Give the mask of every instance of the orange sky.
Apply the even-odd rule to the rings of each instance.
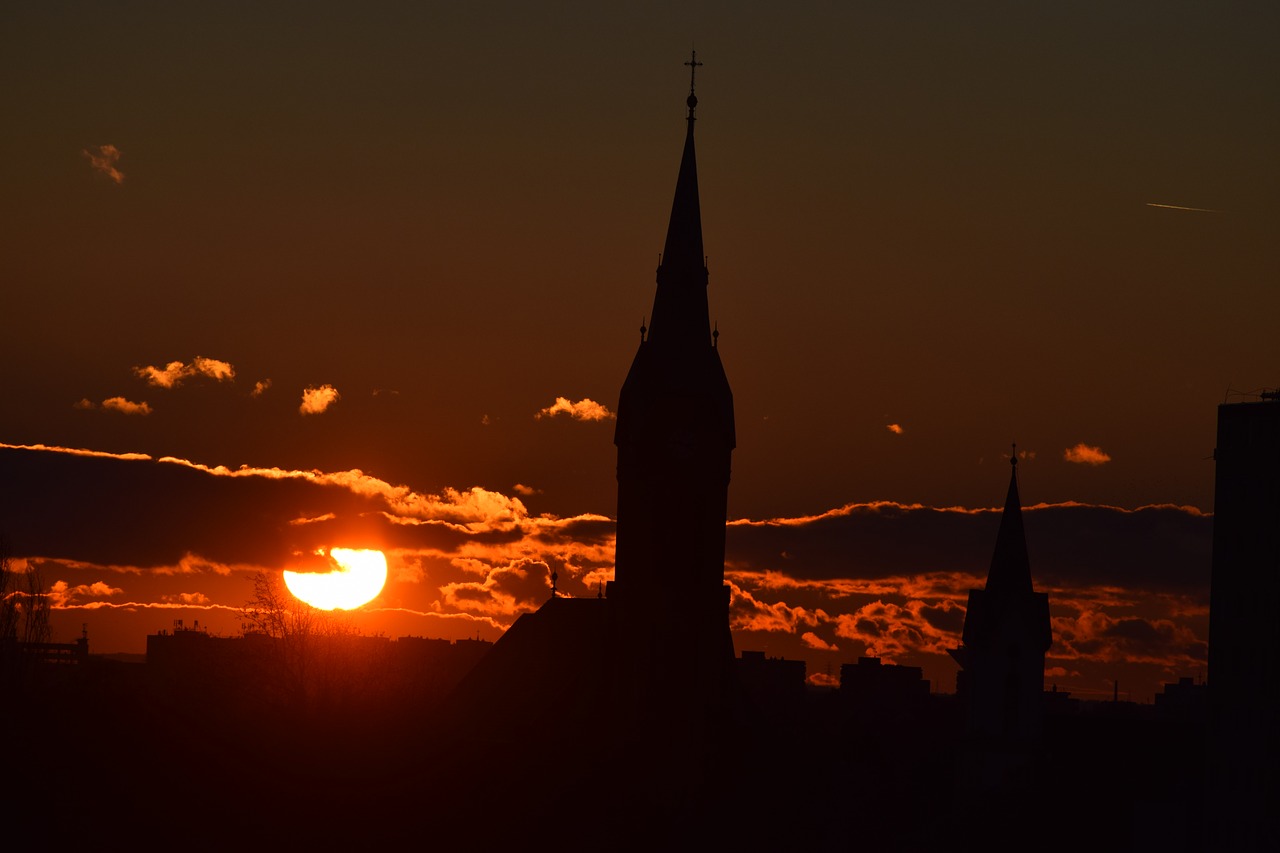
[[[0,276],[6,292],[0,442],[145,455],[150,461],[4,449],[0,530],[60,588],[64,640],[89,621],[95,650],[141,649],[144,634],[171,624],[170,606],[198,602],[230,631],[252,566],[283,567],[300,544],[386,546],[393,568],[379,631],[490,637],[545,594],[548,565],[581,595],[608,569],[615,493],[611,411],[653,296],[653,276],[679,157],[689,42],[699,49],[699,172],[712,305],[739,419],[730,508],[729,542],[739,646],[809,658],[811,674],[870,650],[920,662],[948,690],[955,666],[936,652],[956,630],[965,589],[986,570],[994,518],[927,508],[997,506],[1006,488],[1008,442],[1018,441],[1023,500],[1053,506],[1027,514],[1033,573],[1055,602],[1056,666],[1079,691],[1141,682],[1140,695],[1203,666],[1215,404],[1275,383],[1277,72],[1275,10],[1228,4],[755,5],[698,3],[614,10],[577,2],[538,11],[506,1],[439,9],[400,4],[217,4],[49,2],[0,10],[0,89],[13,128],[0,141]],[[231,478],[164,458],[252,473]]]

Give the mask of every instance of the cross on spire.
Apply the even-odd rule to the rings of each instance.
[[[690,95],[694,96],[696,68],[702,66],[704,63],[696,61],[696,50],[691,51],[691,60],[683,64],[691,68],[691,78]]]
[[[694,110],[697,105],[697,99],[695,93],[695,87],[696,69],[704,64],[696,60],[696,50],[691,51],[691,60],[683,64],[691,68],[690,94],[687,99],[687,103],[689,110],[688,118],[691,123],[694,119]],[[690,131],[692,128],[692,124],[690,124]]]

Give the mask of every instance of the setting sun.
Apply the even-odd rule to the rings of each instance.
[[[386,581],[387,567],[385,556],[381,551],[331,548],[328,556],[338,567],[326,573],[283,571],[286,588],[298,599],[318,609],[327,610],[343,609],[350,610],[372,601],[381,591]]]

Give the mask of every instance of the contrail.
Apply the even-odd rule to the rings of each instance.
[[[1168,204],[1154,203],[1146,203],[1146,206],[1158,208],[1175,210],[1199,212],[1209,212],[1216,213],[1223,212],[1219,210]]]

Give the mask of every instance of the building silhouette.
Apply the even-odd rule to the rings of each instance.
[[[1042,701],[1045,655],[1052,642],[1047,594],[1034,592],[1017,485],[1017,448],[1011,457],[1011,478],[985,588],[970,590],[960,648],[951,653],[962,668],[957,677],[957,694],[965,710],[968,734],[979,741],[1004,744],[1033,743],[1042,735],[1043,721]]]
[[[729,591],[724,581],[725,530],[731,454],[735,445],[733,401],[711,327],[707,296],[708,272],[703,250],[694,135],[696,99],[691,75],[685,138],[664,248],[657,271],[653,309],[620,394],[616,431],[618,496],[615,577],[597,598],[567,598],[555,592],[539,610],[521,616],[463,681],[452,699],[457,715],[485,714],[518,696],[522,710],[520,723],[503,722],[505,735],[515,741],[523,736],[516,728],[563,732],[597,724],[602,714],[612,721],[607,737],[621,749],[648,754],[658,745],[692,759],[723,724],[733,691],[735,659],[728,614]],[[687,64],[696,73],[696,56]]]
[[[673,712],[668,699],[714,712],[727,695],[734,655],[728,617],[729,591],[723,579],[728,486],[735,433],[732,395],[717,349],[718,332],[711,329],[707,292],[709,277],[703,247],[694,135],[697,100],[691,76],[686,135],[664,248],[656,274],[656,290],[651,317],[620,393],[616,430],[618,496],[615,577],[606,591],[614,611],[618,698],[622,706],[667,719]],[[696,54],[689,64],[696,75]]]
[[[859,702],[895,707],[926,699],[930,696],[930,682],[923,678],[923,668],[883,663],[879,657],[861,656],[856,663],[841,664],[839,689],[842,695]]]
[[[1277,763],[1280,759],[1280,623],[1275,614],[1280,595],[1280,552],[1276,538],[1280,525],[1280,392],[1265,392],[1259,401],[1224,403],[1218,407],[1209,638],[1210,763],[1209,768],[1209,843],[1216,849],[1248,850],[1273,849],[1277,833]]]

